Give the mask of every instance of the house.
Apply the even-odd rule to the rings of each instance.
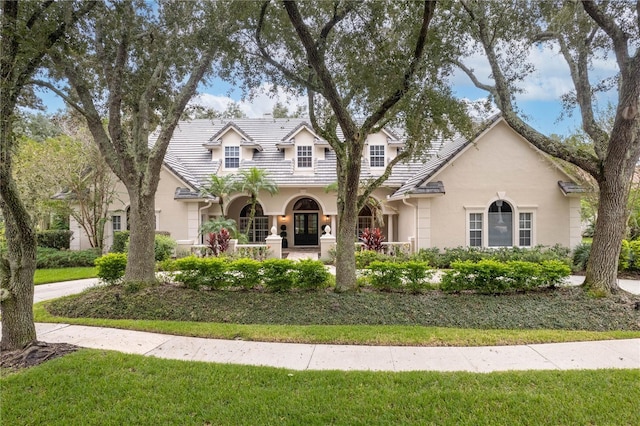
[[[496,116],[471,139],[460,138],[435,142],[427,160],[398,164],[389,179],[371,195],[381,204],[384,217],[383,233],[386,241],[413,241],[416,248],[471,246],[483,247],[553,245],[573,247],[580,243],[580,196],[583,191],[554,161],[512,130],[502,117]],[[285,233],[288,247],[317,246],[326,224],[336,229],[337,217],[336,196],[325,188],[336,180],[336,157],[328,143],[316,134],[305,119],[275,119],[268,117],[256,119],[213,120],[194,120],[180,123],[168,148],[156,198],[156,230],[166,231],[183,246],[201,243],[199,228],[204,222],[221,214],[217,200],[202,197],[198,190],[210,174],[231,174],[250,167],[264,168],[280,188],[277,195],[260,194],[257,218],[250,232],[250,241],[263,242],[272,226]],[[362,179],[381,175],[386,164],[403,148],[403,139],[392,131],[383,130],[368,136],[362,163]],[[126,190],[121,186],[119,201],[112,206],[111,220],[107,226],[107,248],[114,231],[126,229],[128,205]],[[247,195],[234,193],[225,203],[225,216],[236,220],[240,229],[245,229],[249,212]],[[358,219],[358,230],[373,226],[372,212],[364,207]],[[85,236],[71,241],[75,249],[83,247]]]

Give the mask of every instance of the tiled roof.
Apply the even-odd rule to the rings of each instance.
[[[293,161],[284,159],[284,152],[277,147],[303,125],[308,125],[304,119],[284,119],[260,118],[258,119],[235,119],[231,121],[219,119],[212,120],[206,119],[194,120],[179,122],[168,148],[164,163],[195,190],[205,183],[208,176],[219,171],[222,163],[218,160],[212,160],[212,153],[202,145],[210,144],[214,135],[219,135],[231,126],[243,132],[245,138],[250,139],[262,148],[262,151],[255,150],[252,159],[242,159],[239,170],[257,167],[267,170],[278,186],[326,186],[336,181],[336,154],[327,146],[324,160],[315,159],[313,174],[294,169]],[[397,165],[385,186],[398,188],[423,166],[421,160]],[[367,158],[362,161],[362,179],[377,177],[370,172]],[[152,136],[150,144],[156,143]]]
[[[255,167],[268,171],[270,177],[279,187],[306,186],[324,187],[336,181],[336,156],[331,148],[325,148],[325,159],[315,159],[314,168],[307,173],[302,170],[295,170],[293,160],[285,160],[282,148],[289,145],[289,139],[303,127],[310,127],[304,119],[274,119],[270,117],[255,119],[214,120],[203,119],[180,122],[175,131],[165,158],[165,164],[191,187],[189,193],[185,192],[175,193],[178,198],[193,198],[210,175],[218,172],[221,166],[221,160],[212,160],[212,154],[206,147],[215,137],[231,127],[242,132],[243,138],[251,144],[256,146],[251,159],[241,159],[239,170]],[[497,122],[500,116],[496,116],[483,126],[481,130],[471,140],[460,137],[450,140],[432,140],[432,147],[419,159],[397,164],[389,178],[383,186],[397,190],[390,198],[400,198],[407,194],[444,193],[444,186],[442,182],[427,182],[430,178],[450,160],[470,144],[485,130]],[[377,177],[370,169],[367,156],[362,159],[361,179],[365,180]],[[560,182],[560,187],[566,192],[578,192],[580,187],[570,182]],[[404,142],[404,137],[400,136],[400,142]],[[395,132],[394,137],[402,132]],[[156,143],[152,138],[150,144]]]
[[[558,181],[558,184],[560,188],[565,195],[567,194],[576,193],[583,193],[587,192],[587,189],[573,182],[570,182]]]

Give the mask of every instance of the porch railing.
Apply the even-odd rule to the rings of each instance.
[[[382,242],[382,253],[386,255],[393,256],[410,256],[413,250],[411,242]],[[364,251],[364,244],[360,242],[355,242],[356,251]]]

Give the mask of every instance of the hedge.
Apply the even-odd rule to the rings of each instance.
[[[540,263],[546,260],[559,260],[571,266],[571,250],[560,245],[550,246],[552,247],[539,245],[534,247],[505,247],[495,248],[465,247],[445,248],[442,252],[437,248],[421,249],[413,256],[413,260],[422,261],[426,262],[431,266],[436,268],[445,269],[450,268],[452,263],[458,261],[471,261],[476,262],[487,259],[501,262],[514,261],[526,261],[536,263]]]
[[[108,284],[113,284],[119,281],[124,276],[127,262],[127,255],[124,253],[109,253],[95,260],[95,265],[97,268],[97,276],[104,282]]]
[[[60,268],[75,267],[93,267],[95,261],[101,254],[98,249],[76,250],[60,250],[38,247],[36,257],[36,267],[39,269]]]
[[[263,287],[268,290],[275,292],[284,292],[293,289],[302,289],[306,290],[322,288],[328,286],[331,281],[331,277],[321,261],[304,260],[297,262],[286,259],[269,259],[262,262],[250,259],[243,259],[231,260],[225,257],[199,258],[193,255],[173,261],[170,266],[165,261],[164,268],[170,270],[178,271],[174,276],[175,281],[179,282],[190,288],[197,289],[204,287],[211,289],[221,289],[235,287],[247,290]]]
[[[426,262],[411,261],[407,262],[391,262],[373,261],[366,269],[366,281],[372,285],[376,289],[384,291],[405,290],[415,293],[419,292],[430,287],[434,271],[430,269]]]
[[[480,293],[494,294],[517,290],[530,290],[538,287],[559,285],[571,273],[571,269],[563,262],[556,260],[549,260],[539,263],[520,261],[501,262],[485,259],[477,262],[469,261],[456,261],[451,264],[452,269],[444,273],[440,287],[445,292],[458,292],[464,290],[474,290]]]
[[[69,230],[45,230],[43,231],[37,231],[36,235],[38,247],[49,248],[60,250],[68,250],[70,247],[70,242],[73,232]]]

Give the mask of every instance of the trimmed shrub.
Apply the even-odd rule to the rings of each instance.
[[[373,261],[367,268],[370,272],[368,276],[369,281],[374,288],[385,291],[397,290],[402,288],[403,265],[398,263],[389,262]]]
[[[70,242],[73,232],[69,230],[46,230],[36,232],[37,244],[40,248],[41,247],[56,249],[61,250],[68,250],[70,247]]]
[[[116,231],[113,236],[113,242],[109,252],[116,253],[125,253],[127,250],[127,245],[129,238],[129,231]]]
[[[467,247],[445,248],[441,253],[437,248],[423,249],[413,256],[413,259],[428,262],[431,266],[439,268],[450,268],[452,262],[459,261],[470,261],[477,262],[484,259],[496,260],[500,262],[515,261],[524,261],[540,263],[546,260],[559,260],[564,261],[567,265],[571,265],[571,253],[569,249],[558,245],[550,247],[543,246],[527,247],[511,247],[491,248]]]
[[[629,242],[629,246],[631,254],[631,263],[630,268],[634,270],[640,270],[640,240],[634,240]]]
[[[36,267],[39,269],[60,268],[73,267],[91,267],[95,265],[95,260],[102,255],[98,249],[91,249],[74,251],[70,250],[60,250],[38,247],[36,255]]]
[[[233,275],[236,284],[247,290],[257,287],[261,281],[261,262],[253,259],[239,259],[230,263],[227,270]]]
[[[361,251],[355,251],[356,265],[356,269],[363,269],[368,267],[372,262],[377,261],[386,261],[390,259],[386,255],[370,250],[365,250]]]
[[[433,267],[437,267],[439,263],[440,253],[440,249],[433,247],[435,248],[420,249],[418,252],[411,256],[412,260],[420,262],[426,262],[429,266]]]
[[[631,252],[629,241],[623,239],[620,253],[619,257],[619,261],[618,270],[621,271],[625,271],[629,269]]]
[[[541,285],[555,286],[562,283],[564,279],[570,275],[571,269],[563,262],[556,260],[550,260],[542,262],[541,267]]]
[[[114,284],[124,276],[127,263],[127,256],[123,253],[109,253],[95,260],[95,265],[97,268],[97,276],[104,282],[108,284]]]
[[[410,292],[414,293],[418,293],[430,286],[430,281],[435,271],[429,269],[427,262],[410,261],[401,264],[403,271],[403,276],[405,280],[405,285]]]
[[[446,271],[442,278],[441,289],[447,292],[456,292],[464,290],[474,290],[480,293],[493,294],[516,290],[525,290],[543,286],[553,286],[560,283],[570,274],[571,270],[564,262],[557,260],[549,260],[538,263],[519,261],[512,261],[504,263],[486,259],[478,262],[465,261],[452,263],[452,270]]]
[[[313,290],[327,287],[329,277],[331,274],[326,269],[323,263],[318,261],[307,259],[302,259],[295,264],[295,287],[307,290]]]
[[[293,261],[286,259],[268,259],[262,262],[263,274],[263,282],[266,288],[275,292],[281,292],[288,291],[293,288],[296,276],[295,269],[295,264]]]
[[[156,234],[154,241],[154,253],[156,261],[162,261],[170,258],[177,246],[177,242],[170,237],[166,235],[160,234]]]

